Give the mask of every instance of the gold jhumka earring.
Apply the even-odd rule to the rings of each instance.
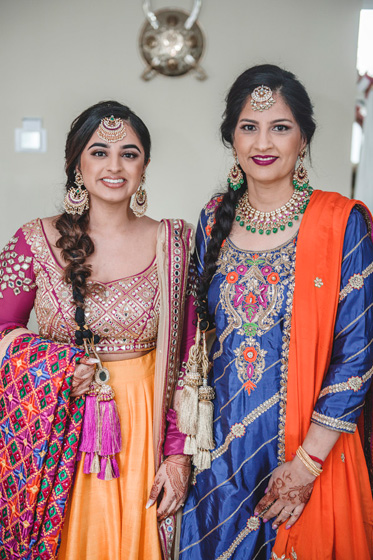
[[[85,189],[82,175],[80,171],[75,171],[75,183],[76,187],[70,187],[65,196],[64,203],[64,209],[67,214],[76,215],[76,214],[81,215],[87,210],[89,209],[89,198],[88,191]]]
[[[145,213],[147,209],[148,205],[147,195],[146,191],[144,187],[145,181],[145,172],[142,176],[139,186],[136,192],[133,200],[131,206],[132,210],[136,217],[142,217]]]

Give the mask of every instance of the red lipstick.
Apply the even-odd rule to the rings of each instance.
[[[270,165],[274,163],[278,158],[274,156],[262,156],[256,155],[258,156],[253,156],[252,159],[253,160],[255,164],[263,166]]]

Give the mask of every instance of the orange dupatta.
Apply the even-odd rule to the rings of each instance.
[[[334,335],[334,326],[338,303],[344,235],[349,215],[356,202],[336,193],[314,191],[302,221],[298,236],[295,275],[295,285],[292,316],[289,356],[285,434],[286,461],[291,461],[297,448],[303,441],[309,428],[311,416],[330,362]],[[316,480],[311,498],[298,522],[288,531],[283,525],[279,528],[273,551],[273,558],[296,560],[367,560],[373,556],[373,503],[365,460],[358,431],[353,434],[342,434],[326,460],[322,475]],[[316,277],[322,280],[322,287],[315,286]]]

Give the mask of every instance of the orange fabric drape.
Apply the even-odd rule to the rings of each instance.
[[[309,428],[311,416],[329,365],[333,344],[334,326],[338,302],[344,235],[349,215],[356,202],[336,193],[315,191],[301,223],[297,246],[293,308],[289,357],[285,435],[286,461],[291,460],[297,448],[303,441]],[[373,504],[368,476],[359,435],[356,431],[353,435],[343,433],[326,460],[323,474],[316,480],[311,498],[298,522],[289,531],[280,526],[273,551],[278,558],[305,560],[367,560],[373,556]],[[321,279],[322,287],[315,286],[315,278]]]

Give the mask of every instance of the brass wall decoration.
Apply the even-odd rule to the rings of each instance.
[[[142,75],[143,80],[149,81],[158,74],[172,77],[184,75],[192,71],[198,80],[204,80],[208,76],[199,64],[204,48],[204,37],[197,20],[203,0],[194,0],[194,4],[190,15],[178,9],[163,9],[156,12],[151,11],[150,0],[145,0],[142,5],[147,19],[141,31],[139,41],[140,51],[147,65]]]

